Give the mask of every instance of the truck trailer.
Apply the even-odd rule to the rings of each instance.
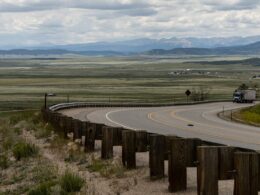
[[[250,89],[246,89],[248,90],[236,90],[233,95],[233,102],[240,103],[253,103],[256,99],[256,90]]]

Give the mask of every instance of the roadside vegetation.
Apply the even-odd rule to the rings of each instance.
[[[52,127],[42,121],[40,113],[37,111],[26,111],[22,112],[0,113],[0,190],[0,195],[19,195],[23,194],[32,195],[45,195],[58,194],[65,195],[80,191],[85,184],[85,181],[79,176],[71,171],[67,171],[63,173],[59,171],[55,163],[44,157],[41,152],[39,147],[35,144],[31,142],[27,135],[34,135],[36,139],[42,140],[52,146],[51,142],[55,142],[55,136],[53,136],[53,131]],[[63,147],[65,142],[58,142],[59,144],[63,143]],[[57,143],[53,148],[58,147]]]
[[[78,175],[72,172],[67,170],[62,176],[60,180],[60,185],[62,189],[65,193],[76,192],[80,191],[80,190],[84,184],[84,180]]]
[[[90,186],[83,176],[85,172],[92,174],[96,177],[111,179],[111,181],[127,179],[126,171],[122,164],[120,159],[101,160],[99,155],[100,151],[87,154],[81,149],[79,144],[68,139],[64,139],[62,135],[58,135],[50,125],[42,121],[39,111],[25,111],[21,112],[0,112],[0,195],[51,195],[55,194],[60,195],[86,194],[86,192]],[[92,193],[96,189],[89,189]],[[118,190],[118,185],[115,189]]]
[[[243,109],[240,111],[236,113],[235,112],[235,117],[236,117],[241,120],[245,122],[246,123],[250,124],[259,125],[260,127],[260,104],[257,105],[249,108]]]
[[[125,176],[125,171],[126,171],[122,164],[123,163],[115,162],[116,161],[112,162],[111,160],[106,160],[106,161],[96,158],[93,154],[91,157],[90,163],[88,166],[88,170],[92,172],[97,172],[102,176],[108,178],[114,177],[121,178]]]

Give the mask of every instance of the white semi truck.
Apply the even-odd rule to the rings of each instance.
[[[251,103],[255,101],[256,99],[256,90],[250,89],[246,89],[248,90],[235,90],[234,94],[233,95],[233,102],[240,103]]]

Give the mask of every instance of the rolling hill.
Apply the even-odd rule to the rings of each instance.
[[[129,53],[122,51],[121,52],[110,50],[91,51],[93,50],[78,51],[61,49],[22,49],[4,50],[0,50],[0,55],[3,56],[15,55],[22,56],[39,56],[62,55],[72,55],[95,56],[113,56],[136,55],[260,55],[260,42],[250,44],[246,45],[227,47],[207,48],[176,48],[168,50],[162,49],[155,49],[149,50],[145,52],[137,52]]]
[[[122,53],[110,51],[73,51],[57,49],[38,49],[34,50],[22,49],[14,49],[12,50],[0,50],[0,55],[3,56],[10,56],[14,55],[21,56],[42,56],[68,55],[77,55],[94,56],[108,56],[125,55]]]
[[[150,55],[256,55],[260,54],[260,42],[256,42],[256,43],[246,45],[229,47],[206,48],[178,48],[169,50],[157,49],[151,50],[147,52],[145,52],[145,54]]]
[[[131,53],[139,53],[155,49],[159,49],[168,50],[178,48],[207,48],[226,47],[251,44],[256,42],[260,40],[260,36],[252,36],[248,37],[222,37],[200,38],[189,37],[185,38],[175,38],[177,37],[159,39],[143,38],[121,41],[108,41],[104,42],[84,43],[78,44],[58,45],[54,45],[42,47],[26,48],[29,49],[39,49],[56,50],[81,51],[92,51],[96,52],[111,51],[128,54]]]
[[[260,58],[248,58],[250,59],[238,60],[228,60],[212,61],[198,61],[186,62],[184,63],[200,64],[205,64],[209,65],[207,64],[214,65],[231,65],[242,64],[247,65],[260,66]]]

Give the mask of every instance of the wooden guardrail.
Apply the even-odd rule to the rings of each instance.
[[[66,105],[60,105],[52,106],[51,109],[42,110],[43,119],[47,122],[51,123],[56,130],[62,134],[66,139],[68,133],[73,133],[73,139],[82,139],[83,135],[85,138],[85,152],[91,152],[95,150],[95,140],[102,140],[101,159],[109,159],[113,157],[113,146],[122,146],[122,163],[128,169],[132,169],[136,168],[136,152],[149,152],[149,159],[150,175],[151,181],[165,177],[165,160],[168,160],[168,166],[169,192],[176,192],[185,190],[187,187],[187,167],[197,167],[197,195],[218,195],[218,181],[234,179],[234,195],[257,195],[260,190],[260,162],[259,160],[260,152],[251,150],[232,147],[216,143],[209,142],[195,138],[181,138],[173,135],[167,136],[146,132],[148,131],[135,131],[128,129],[107,126],[103,124],[98,124],[87,121],[81,121],[55,112],[61,109]],[[70,104],[70,106],[88,106],[85,104]]]

